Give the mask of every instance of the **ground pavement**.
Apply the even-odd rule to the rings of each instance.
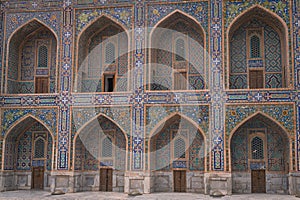
[[[62,195],[51,195],[50,192],[42,191],[26,190],[22,191],[14,191],[0,192],[0,200],[5,200],[10,199],[17,200],[15,199],[34,200],[54,199],[63,200],[76,200],[87,199],[91,200],[95,199],[106,200],[115,200],[119,199],[134,200],[199,200],[204,199],[202,200],[210,199],[219,200],[217,199],[224,200],[237,200],[241,199],[246,200],[262,200],[266,199],[279,200],[291,200],[296,199],[300,200],[300,198],[296,198],[295,196],[285,195],[258,194],[234,195],[230,196],[226,196],[219,198],[216,197],[214,198],[207,195],[191,193],[158,193],[146,194],[138,196],[129,196],[123,193],[109,192],[88,192],[70,193]]]

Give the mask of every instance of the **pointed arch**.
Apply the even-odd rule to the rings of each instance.
[[[4,135],[3,139],[2,162],[2,169],[4,169],[5,164],[4,159],[5,161],[5,152],[6,142],[8,137],[12,135],[10,134],[13,133],[14,129],[18,127],[18,125],[23,124],[21,123],[26,123],[28,120],[32,122],[29,126],[27,126],[25,130],[22,130],[23,132],[19,133],[19,136],[23,134],[24,134],[24,132],[32,126],[33,123],[37,122],[43,126],[47,131],[50,135],[52,139],[52,145],[51,149],[52,155],[51,159],[52,161],[51,165],[51,169],[53,169],[55,149],[56,138],[51,129],[41,120],[31,114],[27,114],[15,122],[14,125],[9,128],[6,132],[5,137]]]
[[[185,17],[189,19],[195,23],[196,24],[197,24],[201,31],[203,35],[204,39],[204,43],[205,45],[206,37],[205,31],[204,29],[197,19],[190,15],[178,9],[175,10],[167,15],[161,19],[151,28],[150,37],[150,43],[151,45],[152,36],[156,28],[160,26],[162,23],[168,19],[171,19],[173,15],[177,14],[176,13]]]
[[[108,15],[104,13],[102,14],[93,20],[88,22],[90,23],[88,24],[82,29],[78,35],[78,41],[79,41],[81,37],[87,29],[88,29],[98,21],[103,20],[101,19],[106,18],[110,21],[111,21],[121,27],[126,33],[128,38],[129,38],[129,33],[127,28],[121,23],[109,15]]]
[[[283,19],[275,13],[267,9],[260,5],[254,5],[252,6],[239,14],[239,15],[234,18],[227,28],[227,34],[228,36],[230,32],[234,32],[235,31],[234,26],[239,27],[243,21],[244,20],[246,19],[254,13],[259,13],[264,14],[268,16],[273,18],[273,22],[277,21],[281,23],[278,24],[281,25],[283,29],[285,34],[288,35],[288,29],[287,25]],[[269,25],[271,23],[267,21],[268,20],[261,17],[260,19],[266,22],[268,22]]]
[[[126,135],[126,131],[114,120],[110,117],[102,113],[99,114],[92,118],[79,128],[75,134],[72,143],[73,152],[74,152],[72,156],[73,157],[73,161],[75,161],[75,154],[76,142],[77,138],[83,130],[96,120],[102,117],[107,120],[111,122],[113,124],[118,128],[120,129],[125,139],[126,143],[126,150],[125,155],[126,153],[125,164],[125,169],[127,169],[128,155],[128,135]],[[72,168],[73,172],[75,169],[75,165],[76,164],[72,163],[73,167]],[[71,144],[70,145],[71,147]]]
[[[257,111],[243,120],[238,124],[235,127],[230,133],[228,139],[225,140],[228,141],[228,152],[229,158],[226,159],[229,159],[229,164],[228,166],[231,172],[232,168],[232,161],[231,154],[232,156],[231,147],[232,139],[235,134],[237,130],[249,121],[253,119],[258,116],[263,116],[261,117],[265,118],[275,124],[280,128],[281,128],[281,132],[286,139],[288,143],[288,148],[289,146],[288,152],[291,152],[292,150],[292,143],[293,139],[290,135],[289,137],[289,132],[287,131],[285,127],[276,120],[270,116],[260,111]],[[290,156],[289,161],[291,164],[292,157],[291,158]],[[290,169],[292,169],[292,167],[294,166],[290,165]]]
[[[266,8],[260,5],[254,5],[247,9],[242,12],[232,20],[228,26],[226,31],[227,47],[227,76],[226,78],[227,86],[230,89],[231,59],[231,52],[230,54],[231,46],[231,39],[234,33],[246,22],[253,19],[253,15],[257,19],[265,23],[271,27],[279,36],[280,43],[281,47],[281,57],[282,63],[281,61],[282,75],[282,84],[281,88],[291,87],[290,82],[294,77],[289,75],[289,71],[294,69],[289,69],[289,43],[288,41],[289,31],[288,27],[286,23],[280,16]],[[237,88],[240,89],[242,88]]]
[[[204,139],[204,141],[206,141],[206,137],[205,133],[199,125],[194,121],[185,115],[181,113],[177,112],[175,112],[170,115],[159,121],[152,129],[149,134],[149,139],[153,137],[154,134],[158,129],[159,128],[168,121],[177,116],[182,118],[186,120],[199,130],[199,131],[202,135]]]
[[[92,118],[83,125],[78,129],[74,136],[74,141],[75,141],[82,130],[88,126],[95,120],[96,120],[101,117],[103,117],[111,122],[115,125],[121,130],[123,134],[126,139],[126,142],[128,142],[127,139],[128,141],[128,136],[126,135],[126,131],[114,120],[108,116],[102,113],[99,114]]]
[[[279,126],[286,135],[286,136],[289,140],[289,142],[291,142],[291,138],[288,133],[289,133],[283,125],[281,124],[276,120],[270,116],[260,111],[258,111],[253,114],[249,116],[243,120],[238,124],[236,125],[234,129],[232,129],[229,135],[228,141],[230,142],[232,138],[232,137],[236,131],[248,121],[254,118],[255,117],[260,115],[270,120],[274,123]]]
[[[97,34],[101,34],[102,31],[111,26],[116,29],[118,29],[116,34],[108,37],[111,39],[117,41],[116,51],[116,55],[115,59],[127,54],[127,69],[129,65],[129,59],[130,57],[128,52],[131,47],[131,38],[130,36],[131,32],[121,23],[117,20],[110,16],[104,13],[99,16],[93,20],[80,31],[76,39],[76,48],[75,57],[76,55],[75,69],[73,74],[74,78],[74,83],[72,86],[72,90],[76,92],[87,92],[85,91],[81,91],[83,75],[80,73],[87,73],[89,65],[88,62],[88,55],[93,51],[89,52],[89,47],[92,40]],[[125,44],[126,49],[120,48],[118,47]],[[119,41],[120,37],[126,38],[126,40]],[[99,92],[100,88],[96,88],[96,92]],[[108,63],[101,63],[100,61],[100,66]],[[105,38],[100,44],[104,41],[109,38]],[[116,69],[118,69],[118,65],[116,65]],[[100,92],[103,92],[103,87]],[[102,77],[98,79],[101,81]],[[101,77],[103,74],[103,70],[102,72]],[[129,78],[129,73],[127,78]],[[104,84],[103,82],[101,88]],[[96,87],[98,86],[92,85]]]
[[[16,121],[6,132],[4,136],[3,141],[5,141],[8,136],[12,131],[12,130],[20,124],[24,122],[29,119],[33,119],[34,121],[32,122],[36,121],[46,128],[49,133],[54,140],[55,138],[55,137],[52,130],[41,120],[31,114],[28,114],[24,116]]]
[[[173,119],[174,118],[178,117],[182,118],[192,125],[198,130],[200,134],[203,138],[204,150],[204,157],[206,157],[207,153],[207,140],[205,133],[199,125],[194,121],[185,115],[181,113],[177,112],[175,112],[173,113],[161,120],[153,127],[148,136],[148,152],[147,152],[149,156],[148,157],[148,163],[151,163],[151,141],[152,139],[155,135],[157,131],[162,126],[167,122]],[[204,171],[207,171],[207,159],[204,159]],[[149,169],[151,169],[150,165],[149,164]]]
[[[149,56],[148,57],[150,63],[154,63],[148,69],[149,85],[148,90],[188,90],[192,89],[199,90],[207,89],[208,84],[206,76],[208,71],[206,57],[208,56],[206,50],[207,45],[206,36],[206,32],[198,20],[192,16],[178,9],[176,9],[158,21],[153,27],[149,29],[148,52]],[[179,53],[176,47],[176,38],[182,38],[185,44],[185,49]],[[172,75],[166,76],[160,76],[161,72],[166,69],[162,66],[166,66],[167,73]],[[192,69],[196,72],[193,74],[185,73]],[[175,71],[180,68],[181,70],[180,74]],[[182,54],[181,57],[177,53]],[[180,82],[177,84],[174,82]]]
[[[57,42],[58,44],[58,36],[54,30],[48,25],[40,20],[36,18],[34,18],[30,20],[20,26],[13,31],[10,35],[7,41],[8,45],[9,44],[11,40],[17,32],[18,32],[25,27],[34,23],[37,23],[41,25],[41,27],[45,27],[46,28],[54,35]]]

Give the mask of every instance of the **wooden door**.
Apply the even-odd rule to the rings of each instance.
[[[263,70],[252,70],[250,71],[249,72],[249,81],[250,89],[256,89],[265,87],[263,85],[264,82],[263,79]]]
[[[33,167],[32,176],[33,183],[32,184],[32,189],[43,189],[44,187],[44,167]]]
[[[252,193],[266,193],[266,185],[265,170],[252,170],[251,173],[251,179]]]
[[[112,178],[113,174],[112,173],[112,169],[105,168],[101,168],[100,171],[100,191],[112,191]]]
[[[182,72],[178,73],[179,72],[174,72],[174,90],[186,90],[187,88],[187,76],[186,72]]]
[[[182,170],[175,170],[173,174],[174,182],[174,192],[186,192],[186,171]]]
[[[36,77],[35,80],[35,93],[47,93],[49,92],[48,89],[49,91],[48,87],[49,89],[48,77]]]

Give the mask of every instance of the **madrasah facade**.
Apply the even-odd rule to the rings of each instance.
[[[60,190],[67,192],[92,191],[138,192],[142,193],[165,192],[196,192],[206,194],[220,193],[227,195],[234,193],[264,193],[295,194],[300,193],[299,137],[300,39],[300,6],[298,0],[223,0],[162,1],[140,0],[47,0],[33,1],[11,0],[1,2],[0,29],[0,157],[0,190],[42,189],[51,191]]]

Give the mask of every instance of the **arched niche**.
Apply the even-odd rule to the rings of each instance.
[[[123,92],[128,90],[129,66],[129,36],[126,29],[118,22],[106,15],[102,15],[85,28],[78,36],[77,47],[77,68],[75,76],[75,81],[74,88],[75,92]]]
[[[46,25],[36,19],[35,19],[22,26],[14,32],[8,40],[6,69],[7,75],[6,74],[5,91],[9,94],[21,94],[44,93],[53,93],[57,92],[58,84],[57,86],[58,72],[57,68],[58,50],[58,42],[56,34]]]
[[[149,72],[149,90],[202,90],[207,88],[205,60],[206,58],[206,40],[205,31],[197,20],[183,12],[178,10],[176,10],[158,22],[151,31],[150,36],[149,62],[150,64],[148,74]]]
[[[229,89],[263,89],[282,88],[289,87],[290,76],[288,46],[288,31],[286,23],[276,14],[260,6],[254,6],[241,14],[229,25],[227,33],[228,41],[228,59]]]

